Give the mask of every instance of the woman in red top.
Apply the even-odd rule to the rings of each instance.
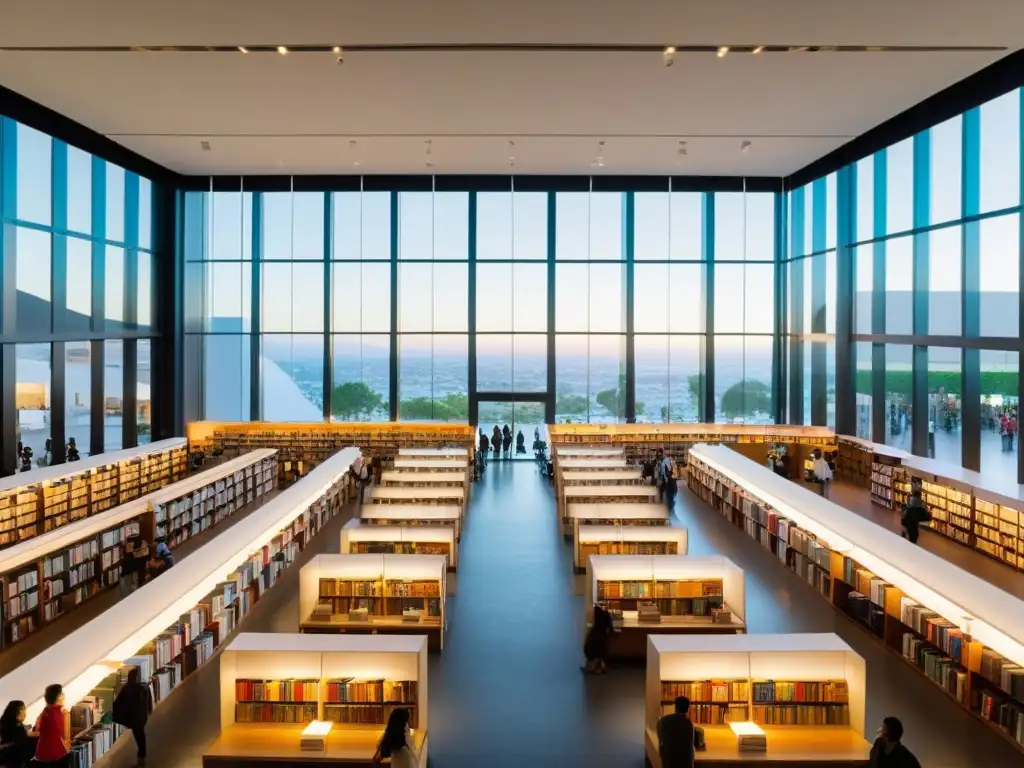
[[[38,734],[38,741],[35,754],[35,761],[46,765],[63,766],[68,765],[69,743],[65,727],[64,698],[63,690],[61,684],[53,684],[46,687],[44,695],[46,706],[36,722],[35,729]]]

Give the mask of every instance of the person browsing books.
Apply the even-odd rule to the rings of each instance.
[[[695,760],[694,742],[695,738],[695,728],[689,716],[690,700],[686,697],[677,697],[674,704],[674,712],[661,717],[657,724],[659,751],[663,768],[693,768]]]
[[[390,758],[390,764],[392,768],[419,768],[419,759],[414,744],[410,727],[410,711],[406,708],[397,708],[391,712],[385,729],[372,760],[374,764],[379,764],[386,758]]]
[[[820,450],[816,450],[812,468],[812,475],[814,482],[820,484],[820,492],[823,497],[828,498],[828,486],[834,477],[832,471]]]
[[[139,667],[133,666],[129,672],[127,681],[113,702],[112,713],[113,721],[131,730],[137,746],[137,766],[145,766],[147,754],[145,727],[153,708],[152,697],[148,686],[141,683],[141,675]]]
[[[9,702],[0,718],[0,768],[24,768],[33,753],[32,737],[37,734],[28,730],[24,723],[26,715],[26,708],[24,702],[19,700]]]
[[[901,721],[895,717],[885,717],[879,730],[878,735],[870,751],[870,768],[921,768],[920,763],[909,749],[902,744],[903,727]]]
[[[34,730],[39,734],[35,752],[34,762],[38,764],[60,766],[67,766],[70,744],[65,728],[64,695],[62,685],[52,684],[46,687],[44,694],[45,707],[36,722]]]
[[[905,530],[902,536],[908,539],[911,543],[916,544],[919,536],[919,526],[928,522],[932,519],[922,498],[922,491],[918,488],[914,488],[904,507],[901,522]]]

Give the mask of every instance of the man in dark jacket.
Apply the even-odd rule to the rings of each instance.
[[[870,768],[921,768],[919,761],[901,742],[903,731],[902,723],[896,717],[885,717],[883,721],[879,734],[872,747],[870,754]]]
[[[659,752],[663,768],[694,768],[695,755],[694,750],[695,729],[688,713],[690,703],[688,697],[678,697],[675,701],[675,712],[664,716],[657,722],[657,732],[659,744]]]

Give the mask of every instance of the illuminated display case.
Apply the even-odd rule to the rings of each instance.
[[[687,551],[687,532],[684,527],[663,525],[649,526],[614,524],[586,524],[578,526],[576,543],[574,549],[574,565],[577,571],[584,570],[590,556],[599,555],[629,554],[634,555],[685,555]]]
[[[458,562],[458,545],[454,526],[428,525],[379,525],[367,524],[355,518],[342,528],[340,554],[394,554],[437,555],[446,556],[449,570],[456,570]]]

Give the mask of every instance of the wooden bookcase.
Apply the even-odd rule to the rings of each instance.
[[[5,551],[0,582],[4,600],[0,615],[3,625],[0,647],[6,648],[56,620],[104,590],[115,587],[119,582],[125,541],[137,535],[152,545],[157,536],[165,536],[172,547],[190,536],[206,530],[238,509],[257,500],[273,488],[276,478],[275,451],[263,450],[246,455],[106,511],[21,543]],[[185,515],[179,514],[168,523],[168,510],[194,498],[202,499]]]
[[[251,765],[257,758],[261,765],[288,765],[335,760],[368,765],[390,712],[401,706],[410,711],[413,738],[422,765],[426,764],[429,719],[426,639],[422,637],[400,637],[383,635],[330,637],[314,635],[278,633],[268,634],[244,633],[237,636],[222,653],[220,663],[221,734],[203,756],[204,766]],[[311,720],[331,722],[332,727],[323,751],[301,751],[300,733]],[[268,761],[266,747],[272,743],[275,758]]]
[[[687,551],[687,532],[685,527],[664,525],[648,526],[613,524],[586,524],[578,526],[578,535],[574,550],[574,565],[577,572],[583,571],[591,555],[685,555]]]
[[[458,543],[453,525],[381,525],[365,524],[363,520],[353,519],[344,526],[341,533],[340,554],[392,554],[415,555],[440,555],[446,558],[449,571],[455,571],[458,563]]]
[[[175,438],[120,451],[101,454],[81,461],[45,467],[0,479],[0,550],[65,526],[132,500],[184,478],[188,470],[187,444],[184,438]]]
[[[774,761],[787,765],[795,750],[813,751],[816,765],[866,765],[871,745],[865,738],[866,667],[863,659],[835,634],[792,634],[788,635],[738,635],[710,637],[686,635],[652,637],[648,646],[645,691],[645,749],[651,764],[659,766],[657,724],[660,717],[673,711],[676,696],[689,697],[691,720],[704,728],[707,749],[699,758],[719,764]],[[754,722],[766,732],[766,752],[740,752],[730,722]]]
[[[855,551],[881,569],[913,586],[903,588],[949,601],[956,599],[952,584],[987,605],[1006,601],[1009,614],[1020,610],[1018,601],[954,566],[798,486],[774,488],[769,471],[751,463],[743,469],[744,482],[738,482],[733,468],[727,474],[707,461],[723,459],[714,447],[703,447],[691,457],[688,486],[724,518],[760,543],[778,562],[793,571],[829,603],[867,631],[893,653],[913,665],[946,694],[1024,750],[1024,666],[986,646],[968,631],[973,625],[975,634],[999,632],[978,617],[953,621],[922,604],[845,552]],[[824,525],[815,510],[823,504],[829,509],[821,518],[883,549],[901,551],[900,557],[882,560],[867,543],[845,542],[840,553],[823,537],[807,529]],[[755,488],[769,488],[775,498],[801,498],[803,504],[792,508],[804,518],[800,526],[760,498]],[[963,613],[971,612],[970,600],[963,600]],[[921,565],[906,564],[912,559],[922,560]],[[902,568],[914,568],[911,577]]]
[[[554,475],[557,512],[562,521],[563,526],[569,523],[566,511],[566,490],[570,488],[618,486],[645,486],[640,467],[627,466],[613,467],[597,467],[574,469],[565,469],[561,466],[556,465]]]
[[[283,483],[306,474],[315,466],[342,448],[358,447],[365,457],[379,457],[388,463],[404,448],[428,449],[425,455],[436,458],[449,455],[472,463],[476,436],[473,428],[466,424],[451,424],[404,422],[362,423],[337,423],[213,422],[190,422],[185,429],[190,451],[209,454],[223,452],[230,456],[258,448],[273,448],[279,451],[279,466]],[[455,449],[448,453],[428,450],[441,447]]]
[[[148,682],[157,707],[193,672],[211,658],[238,628],[240,623],[267,590],[273,587],[282,572],[292,565],[307,543],[343,506],[343,491],[352,483],[347,470],[357,453],[351,450],[329,460],[303,485],[285,490],[251,515],[191,554],[185,566],[176,566],[108,609],[100,622],[65,637],[4,677],[3,690],[26,701],[30,721],[44,709],[38,681],[44,679],[63,684],[71,711],[73,751],[80,751],[85,764],[93,764],[109,750],[122,730],[108,722],[114,696],[133,665],[139,667],[143,681]],[[139,647],[136,642],[155,625],[166,627]],[[113,654],[125,653],[123,662],[110,663]],[[231,563],[235,569],[225,576],[225,563]],[[194,603],[197,590],[206,595]],[[253,547],[251,542],[263,540],[262,546]],[[320,490],[311,502],[310,491]]]
[[[424,634],[428,636],[430,651],[442,651],[446,619],[445,611],[447,558],[440,555],[339,554],[320,554],[308,562],[300,571],[299,624],[301,632],[328,634]]]
[[[617,525],[631,527],[667,527],[670,523],[670,513],[666,505],[661,503],[641,503],[571,503],[567,505],[567,513],[570,524],[570,536],[575,550],[579,548],[580,534],[580,527],[590,525]]]
[[[586,573],[584,631],[593,623],[594,604],[601,603],[612,612],[617,631],[609,638],[609,656],[614,658],[646,659],[647,636],[665,633],[730,634],[745,632],[745,589],[743,571],[722,556],[697,557],[681,555],[596,555],[589,558]],[[654,604],[660,613],[660,620],[649,621],[640,610],[643,604]]]
[[[361,507],[360,518],[363,524],[370,525],[397,526],[447,526],[453,528],[457,543],[461,537],[462,507],[430,504],[395,504],[365,504]]]

